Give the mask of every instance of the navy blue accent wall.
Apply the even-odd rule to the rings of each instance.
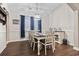
[[[21,28],[20,26],[21,30],[21,38],[24,38],[25,36],[25,16],[23,15],[21,15]]]
[[[34,30],[34,17],[31,16],[30,18],[31,22],[30,25],[31,27],[30,26],[31,30]]]
[[[38,28],[39,32],[42,32],[41,28],[42,30],[42,28],[41,24],[42,26],[41,22],[41,18],[39,21],[38,19]]]

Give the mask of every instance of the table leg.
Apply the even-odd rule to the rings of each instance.
[[[38,55],[40,55],[40,41],[38,39]]]
[[[54,52],[55,50],[55,41],[54,43]]]

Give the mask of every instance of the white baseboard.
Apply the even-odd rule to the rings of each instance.
[[[79,48],[77,47],[73,47],[73,49],[79,51]]]
[[[6,44],[1,51],[0,49],[0,55],[6,47]]]
[[[20,40],[13,40],[7,41],[7,44],[2,48],[4,49],[0,50],[0,55],[6,47],[8,43],[20,41],[25,41],[27,39],[22,39]]]
[[[62,44],[62,42],[58,41],[54,41],[57,43]],[[71,43],[68,43],[68,45],[73,46],[75,46]]]
[[[54,41],[57,43],[62,44],[62,43],[58,41]]]
[[[67,43],[69,44],[68,45],[73,46],[75,45],[71,43]]]
[[[7,41],[7,44],[13,42],[22,41],[26,41],[26,39],[22,39],[18,40],[13,40]]]

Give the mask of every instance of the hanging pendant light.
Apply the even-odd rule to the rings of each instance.
[[[38,3],[34,4],[36,5],[35,11],[36,9],[35,18],[40,18],[39,12]]]

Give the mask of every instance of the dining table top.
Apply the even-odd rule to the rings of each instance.
[[[46,34],[42,33],[37,33],[33,35],[35,36],[33,37],[37,38],[37,40],[45,39],[46,38]]]
[[[40,37],[44,37],[48,34],[42,33],[35,33],[34,36]]]

